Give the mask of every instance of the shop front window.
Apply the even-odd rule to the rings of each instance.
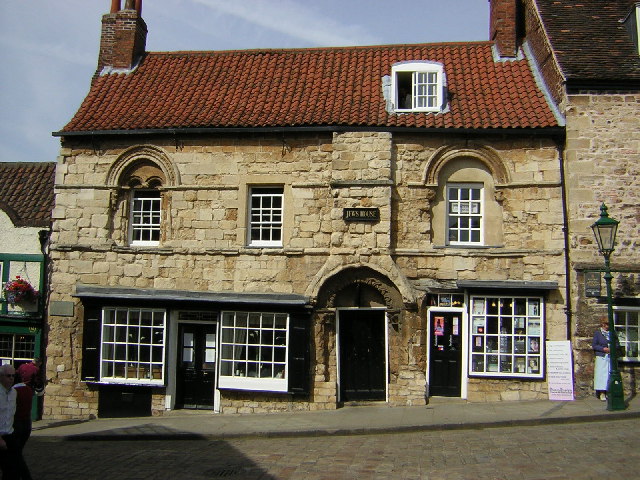
[[[471,329],[469,350],[470,354],[470,376],[517,377],[542,378],[544,373],[543,359],[544,333],[543,299],[539,297],[471,297]]]
[[[224,312],[222,316],[220,366],[220,388],[230,388],[250,390],[277,391],[287,391],[287,359],[289,315],[284,313],[238,312]]]
[[[166,315],[165,310],[134,308],[104,308],[103,313],[101,344],[101,381],[108,383],[159,384],[164,384],[165,331]]]
[[[620,360],[634,362],[640,362],[640,341],[639,334],[640,308],[628,307],[615,307],[614,316],[614,323],[620,348],[619,357]]]
[[[0,364],[10,364],[16,367],[20,364],[30,362],[35,356],[35,348],[36,340],[35,335],[12,333],[0,333]]]

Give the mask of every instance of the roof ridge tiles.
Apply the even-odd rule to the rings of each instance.
[[[460,42],[443,42],[421,43],[392,44],[350,46],[297,47],[239,49],[221,50],[189,50],[167,51],[147,51],[144,55],[163,56],[199,56],[222,55],[240,55],[270,53],[303,53],[327,51],[370,50],[393,50],[411,48],[463,47],[483,47],[490,46],[494,43],[490,41],[462,41]]]

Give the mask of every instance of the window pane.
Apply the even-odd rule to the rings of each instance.
[[[162,375],[164,356],[164,326],[165,312],[160,310],[116,308],[117,309],[105,309],[103,317],[106,320],[102,328],[102,374],[104,379],[140,380],[146,382],[152,380],[163,381]],[[105,323],[110,319],[115,320],[116,326]],[[152,361],[156,363],[153,372],[149,364]],[[119,363],[113,364],[113,360]]]
[[[472,333],[469,337],[469,348],[470,376],[527,376],[541,378],[543,354],[542,334],[541,298],[497,297],[472,297]]]
[[[253,188],[250,193],[251,197],[250,218],[250,223],[249,227],[251,244],[267,246],[279,246],[281,242],[282,218],[283,190],[280,186],[271,188]]]
[[[133,197],[131,213],[131,234],[132,242],[137,242],[156,243],[160,240],[161,212],[161,199],[160,192],[156,190],[144,190],[133,192]]]
[[[221,375],[233,377],[268,378],[284,378],[284,368],[286,364],[286,329],[288,321],[288,315],[282,314],[251,312],[235,312],[236,321],[234,327],[224,327],[222,333],[221,358]],[[236,360],[232,368],[225,366],[223,362]],[[273,347],[277,332],[278,347]],[[230,315],[224,313],[222,319],[229,319]],[[276,368],[275,362],[284,364]],[[277,330],[273,329],[276,325],[283,328]],[[249,362],[238,362],[239,358]]]
[[[462,185],[458,186],[453,186],[449,185],[447,189],[448,194],[447,207],[448,242],[452,244],[463,243],[471,243],[478,244],[482,242],[482,221],[481,188],[471,187]]]

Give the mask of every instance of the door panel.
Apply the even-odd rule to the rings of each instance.
[[[180,324],[179,329],[179,335],[176,404],[176,408],[212,409],[214,405],[214,395],[216,386],[217,330],[217,324]]]
[[[429,380],[429,396],[444,396],[459,397],[461,392],[462,344],[462,313],[440,312],[430,312],[430,332],[431,338]]]
[[[339,329],[340,359],[340,392],[342,401],[349,401],[366,400],[377,401],[386,399],[386,358],[385,335],[385,314],[381,311],[368,311],[351,310],[339,312],[340,325]]]

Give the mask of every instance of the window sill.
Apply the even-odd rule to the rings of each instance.
[[[486,378],[502,380],[521,380],[525,381],[530,380],[543,380],[544,376],[542,373],[538,374],[529,374],[509,373],[501,374],[498,372],[488,372],[484,373],[478,372],[469,373],[469,378]]]
[[[219,378],[218,388],[223,389],[273,392],[288,393],[288,381],[285,379],[262,378],[250,377],[226,377],[221,375]]]
[[[618,360],[620,363],[631,364],[636,364],[640,363],[640,357],[622,357],[618,358]]]
[[[393,110],[396,113],[401,113],[399,114],[406,113],[440,113],[444,110],[440,108],[432,108],[410,109],[399,109],[397,108]]]
[[[460,249],[458,250],[467,249],[485,249],[500,248],[504,247],[501,245],[481,245],[467,244],[465,245],[433,245],[433,249]]]
[[[155,246],[130,245],[126,246],[115,246],[111,249],[116,252],[129,252],[152,253],[164,253],[168,254],[173,253],[174,249],[165,247]]]
[[[86,380],[85,383],[101,385],[116,385],[129,386],[152,387],[165,387],[164,380],[143,380],[121,379],[107,379],[103,378],[99,380]]]

